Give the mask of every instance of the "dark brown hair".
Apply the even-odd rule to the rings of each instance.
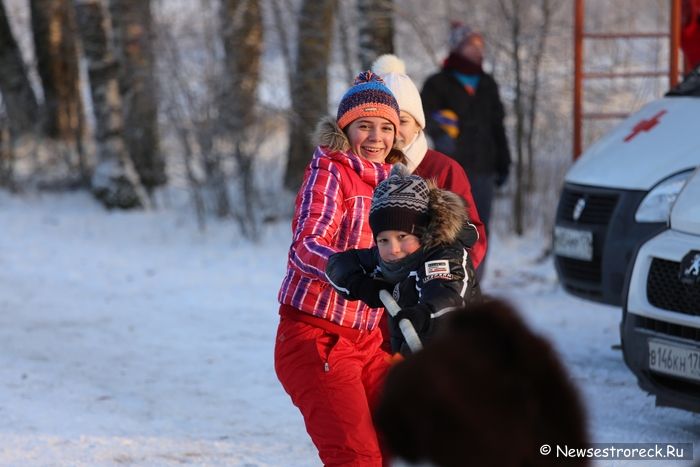
[[[375,413],[376,426],[393,453],[411,462],[428,461],[439,466],[492,466],[504,467],[557,465],[561,460],[553,452],[548,456],[540,455],[540,447],[546,443],[555,451],[556,445],[582,448],[588,445],[584,408],[577,392],[551,344],[531,331],[510,305],[493,300],[471,308],[454,311],[444,332],[420,351],[394,366],[389,373],[383,393]],[[588,465],[587,459],[575,459],[569,465]]]

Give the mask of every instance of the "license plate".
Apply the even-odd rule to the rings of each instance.
[[[593,260],[593,235],[591,231],[579,230],[556,226],[554,232],[554,251],[556,255],[577,259],[589,261]]]
[[[656,340],[648,340],[649,360],[649,369],[665,374],[683,377],[697,381],[700,381],[700,350],[692,348],[679,346]]]

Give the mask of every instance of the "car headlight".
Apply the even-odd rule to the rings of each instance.
[[[694,168],[686,171],[676,174],[664,180],[654,187],[644,198],[640,204],[635,214],[635,222],[665,222],[669,219],[671,208],[681,190],[685,185]]]

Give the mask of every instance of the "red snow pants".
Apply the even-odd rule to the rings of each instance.
[[[307,431],[319,452],[319,456],[325,466],[382,467],[383,456],[372,420],[371,411],[375,404],[389,367],[389,354],[382,349],[383,335],[378,328],[368,333],[339,326],[322,319],[306,314],[283,304],[280,309],[281,318],[278,328],[275,349],[275,371],[285,390],[302,413]]]

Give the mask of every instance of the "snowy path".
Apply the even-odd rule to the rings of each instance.
[[[0,466],[167,466],[182,465],[279,466],[310,466],[319,464],[300,417],[277,382],[272,366],[272,349],[276,324],[276,292],[283,272],[289,236],[288,225],[271,226],[258,247],[237,240],[233,226],[211,224],[205,236],[196,231],[189,213],[105,213],[84,194],[21,199],[0,192]],[[488,278],[489,292],[511,298],[535,328],[553,339],[585,396],[591,417],[592,432],[596,442],[693,442],[700,439],[700,416],[677,410],[654,408],[653,400],[640,391],[617,351],[619,310],[570,298],[559,289],[550,262],[533,264],[540,247],[532,239],[501,241],[493,238]],[[599,465],[663,465],[658,462],[629,461]]]

